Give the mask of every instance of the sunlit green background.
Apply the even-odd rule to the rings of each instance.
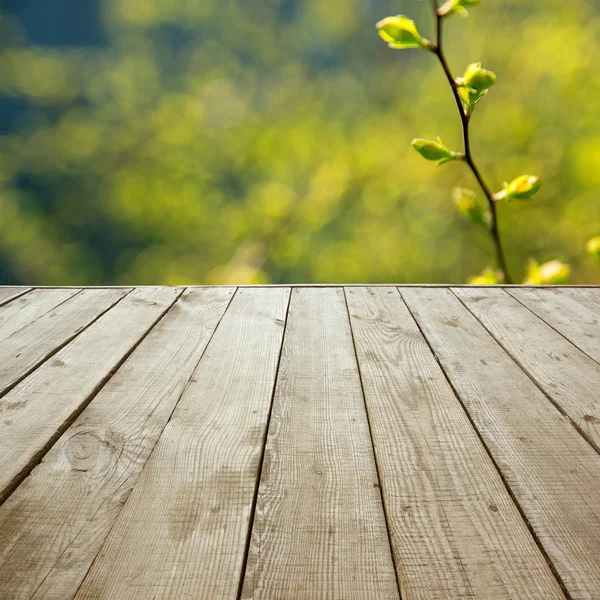
[[[142,284],[296,282],[461,282],[494,262],[489,238],[459,216],[449,194],[454,185],[474,186],[465,165],[451,164],[438,168],[419,157],[409,146],[412,138],[441,136],[449,147],[460,147],[460,128],[451,94],[435,59],[424,50],[392,51],[376,36],[375,21],[401,12],[414,18],[423,34],[431,35],[430,3],[408,0],[4,0],[0,30],[0,283],[73,284]],[[514,277],[522,279],[526,258],[567,260],[573,266],[573,283],[600,283],[600,264],[584,253],[585,241],[600,231],[600,3],[587,0],[484,0],[464,19],[455,15],[447,23],[447,55],[457,76],[469,62],[480,60],[498,75],[498,83],[478,107],[473,126],[475,156],[493,188],[524,172],[540,175],[545,185],[533,201],[500,206],[500,226]]]

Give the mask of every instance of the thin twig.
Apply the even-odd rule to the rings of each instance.
[[[443,50],[443,20],[444,16],[439,14],[437,0],[431,0],[435,16],[435,43],[431,50],[438,58],[450,85],[460,115],[463,133],[464,155],[464,160],[471,170],[488,201],[491,217],[489,229],[495,248],[497,262],[504,275],[504,282],[508,284],[514,283],[508,271],[498,227],[497,210],[492,192],[485,182],[473,159],[470,142],[469,127],[471,114],[465,109],[458,92],[458,87],[451,72]]]

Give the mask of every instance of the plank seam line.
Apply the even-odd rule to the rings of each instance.
[[[392,560],[398,593],[401,600],[403,596],[400,583],[400,566],[399,562],[397,563],[393,548],[388,511],[384,498],[383,492],[382,479],[380,475],[380,467],[375,446],[371,422],[371,418],[367,404],[361,368],[356,347],[356,343],[347,298],[346,289],[344,286],[343,290],[348,322],[350,330],[353,347],[355,361],[357,368],[366,416],[378,483],[382,508],[385,522],[390,553]]]
[[[263,469],[264,461],[274,402],[278,382],[281,360],[287,329],[288,320],[293,290],[289,288],[290,289],[283,328],[282,336],[279,350],[271,396],[269,409],[267,417],[259,461],[254,493],[249,517],[248,526],[243,558],[240,574],[240,578],[236,595],[236,600],[240,600],[242,595],[245,576],[250,549],[251,540],[254,524],[257,501]]]
[[[0,301],[0,306],[4,306],[4,305],[8,304],[33,290],[35,288],[25,288],[22,292],[18,292],[14,295],[4,299]]]
[[[23,325],[8,336],[1,341],[3,341],[8,339],[19,332],[26,327],[35,323],[46,315],[50,312],[60,307],[65,303],[79,295],[83,290],[83,288],[78,289],[73,295],[66,298],[54,306],[51,307],[43,313],[39,315],[32,321]],[[29,291],[34,291],[33,289]]]
[[[585,296],[580,295],[572,295],[567,292],[584,292],[588,290],[573,286],[567,286],[569,287],[562,286],[567,291],[566,296],[575,302],[580,306],[595,313],[600,307],[600,302],[597,302],[594,300],[600,300],[600,289],[598,288],[587,288],[599,293],[598,297],[595,299],[591,297],[587,303]],[[590,308],[590,303],[595,307]]]
[[[506,490],[520,514],[534,541],[559,585],[567,600],[573,600],[565,584],[560,576],[541,542],[518,501],[498,464],[484,440],[471,415],[461,398],[451,379],[444,368],[441,361],[424,332],[419,322],[414,315],[410,307],[401,294],[400,290],[397,290],[413,319],[422,336],[439,366],[445,378],[462,408],[481,443],[502,481]]]
[[[208,348],[232,301],[239,288],[235,287],[227,305],[212,332],[201,355],[193,368],[190,372],[190,376],[171,412],[162,430],[150,452],[139,474],[134,487],[141,476],[153,453],[161,438],[164,431],[171,420],[177,407],[190,385],[196,370]],[[115,519],[98,550],[81,580],[72,597],[75,598],[103,549],[110,534],[117,521],[119,516],[129,500],[133,487],[125,502],[119,510],[119,514]],[[159,322],[190,287],[184,287],[181,293],[171,305],[167,311],[160,317],[152,328]],[[233,286],[222,286],[230,288]]]
[[[588,444],[592,447],[594,451],[600,454],[600,449],[592,439],[588,438],[588,436],[560,405],[557,401],[556,401],[546,392],[532,375],[527,370],[517,357],[516,357],[498,340],[494,334],[469,308],[462,300],[462,299],[452,292],[459,301],[482,326],[490,336],[498,345],[532,382],[549,401],[555,408]]]
[[[179,299],[185,291],[184,287],[180,294],[175,299],[151,326],[149,329],[122,362],[110,373],[112,375],[117,372],[120,367],[135,350],[143,340],[156,325],[166,314]],[[69,550],[71,543],[75,542],[85,527],[85,522],[71,542],[68,544],[57,558],[53,565],[49,568],[47,573],[33,592],[32,596],[34,596],[41,587],[54,568],[60,561],[65,553]],[[78,416],[85,410],[91,401],[91,399],[82,410],[78,412]],[[102,507],[102,504],[96,510],[92,518],[92,520]],[[101,387],[108,383],[109,375],[108,379],[103,383]],[[94,395],[94,396],[98,394],[101,388],[99,388]],[[67,426],[63,433],[67,431],[68,427]],[[70,423],[74,423],[77,417]],[[149,417],[144,421],[147,422]]]
[[[532,309],[527,305],[523,303],[520,299],[508,290],[502,290],[509,295],[530,312],[567,341],[569,343],[572,345],[591,360],[600,365],[600,362],[591,356],[576,343],[565,335],[550,323]],[[582,304],[582,308],[585,308]]]
[[[48,440],[32,457],[28,463],[12,480],[7,486],[3,492],[0,492],[0,506],[4,503],[21,483],[29,476],[32,471],[43,459],[47,453],[62,435],[73,423],[91,402],[121,366],[145,338],[158,322],[165,316],[171,307],[178,299],[185,290],[183,287],[181,292],[173,302],[167,307],[134,344],[123,356],[112,369],[107,372],[90,393],[77,408],[63,423],[59,425],[54,433]],[[113,306],[129,295],[131,291],[112,305]]]
[[[130,288],[130,290],[99,313],[90,321],[80,329],[70,336],[56,347],[52,349],[48,355],[43,358],[20,376],[18,379],[4,389],[0,391],[0,399],[13,389],[43,364],[51,359],[56,354],[82,333],[95,323],[99,319],[110,310],[130,294],[134,288]],[[71,298],[67,299],[67,301],[77,297],[83,290],[82,288],[78,293],[74,294]]]

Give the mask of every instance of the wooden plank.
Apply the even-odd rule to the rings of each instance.
[[[32,468],[118,367],[140,340],[177,298],[181,290],[165,288],[156,288],[135,291],[109,311],[0,400],[0,502],[4,499]]]
[[[0,306],[8,303],[22,295],[28,292],[31,288],[23,287],[0,287]]]
[[[252,507],[270,407],[290,290],[280,288],[243,290],[238,291],[210,343],[188,387],[161,436],[136,485],[76,597],[96,600],[122,598],[133,599],[236,599],[240,581]]]
[[[594,313],[595,318],[600,318],[600,287],[591,288],[569,287],[564,287],[560,289],[563,294],[567,295]]]
[[[514,298],[500,289],[489,288],[485,290],[465,289],[454,289],[454,292],[524,370],[529,373],[538,385],[581,430],[586,437],[596,448],[600,448],[600,365],[572,344]]]
[[[21,329],[0,343],[0,397],[35,369],[41,363],[76,336],[91,323],[127,294],[126,290],[85,290]]]
[[[403,289],[402,294],[436,354],[537,537],[546,551],[571,598],[576,599],[600,598],[600,456],[560,413],[450,290],[438,289]]]
[[[595,311],[590,309],[562,290],[514,289],[508,292],[574,344],[596,361],[600,363],[600,303]]]
[[[505,487],[499,474],[396,289],[392,288],[348,288],[347,297],[374,443],[394,555],[403,598],[414,600],[486,599],[541,600],[565,597]]]
[[[45,314],[81,291],[80,289],[71,289],[67,290],[57,289],[49,290],[34,290],[17,298],[0,308],[0,340],[4,340],[24,327],[32,323]]]
[[[326,599],[362,600],[399,598],[366,414],[352,341],[343,289],[306,288],[293,291],[264,461],[242,595],[244,599]]]
[[[188,290],[177,302],[135,350],[68,430],[63,435],[29,476],[0,508],[0,597],[14,600],[37,598],[62,600],[73,597],[135,483],[140,472],[190,378],[213,332],[233,295],[234,288]]]

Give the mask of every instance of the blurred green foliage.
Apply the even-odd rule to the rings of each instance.
[[[18,21],[4,13],[0,25],[0,94],[28,105],[0,141],[0,283],[73,284],[148,284],[289,282],[461,282],[493,262],[487,233],[463,220],[448,191],[455,185],[474,185],[464,165],[437,170],[411,150],[410,141],[418,135],[441,136],[450,148],[460,145],[460,125],[447,83],[435,59],[424,52],[390,53],[376,35],[374,23],[389,14],[409,13],[425,36],[431,37],[432,17],[429,4],[410,0],[101,0],[100,15],[107,42],[96,46],[41,47],[27,40]],[[509,265],[520,281],[528,257],[541,262],[558,257],[572,265],[574,283],[600,283],[599,265],[585,251],[586,241],[600,232],[600,6],[589,0],[483,0],[468,20],[453,19],[446,30],[446,49],[454,73],[477,59],[497,73],[498,82],[473,119],[473,147],[481,169],[494,189],[524,171],[537,173],[545,185],[533,201],[499,206],[500,225]]]

